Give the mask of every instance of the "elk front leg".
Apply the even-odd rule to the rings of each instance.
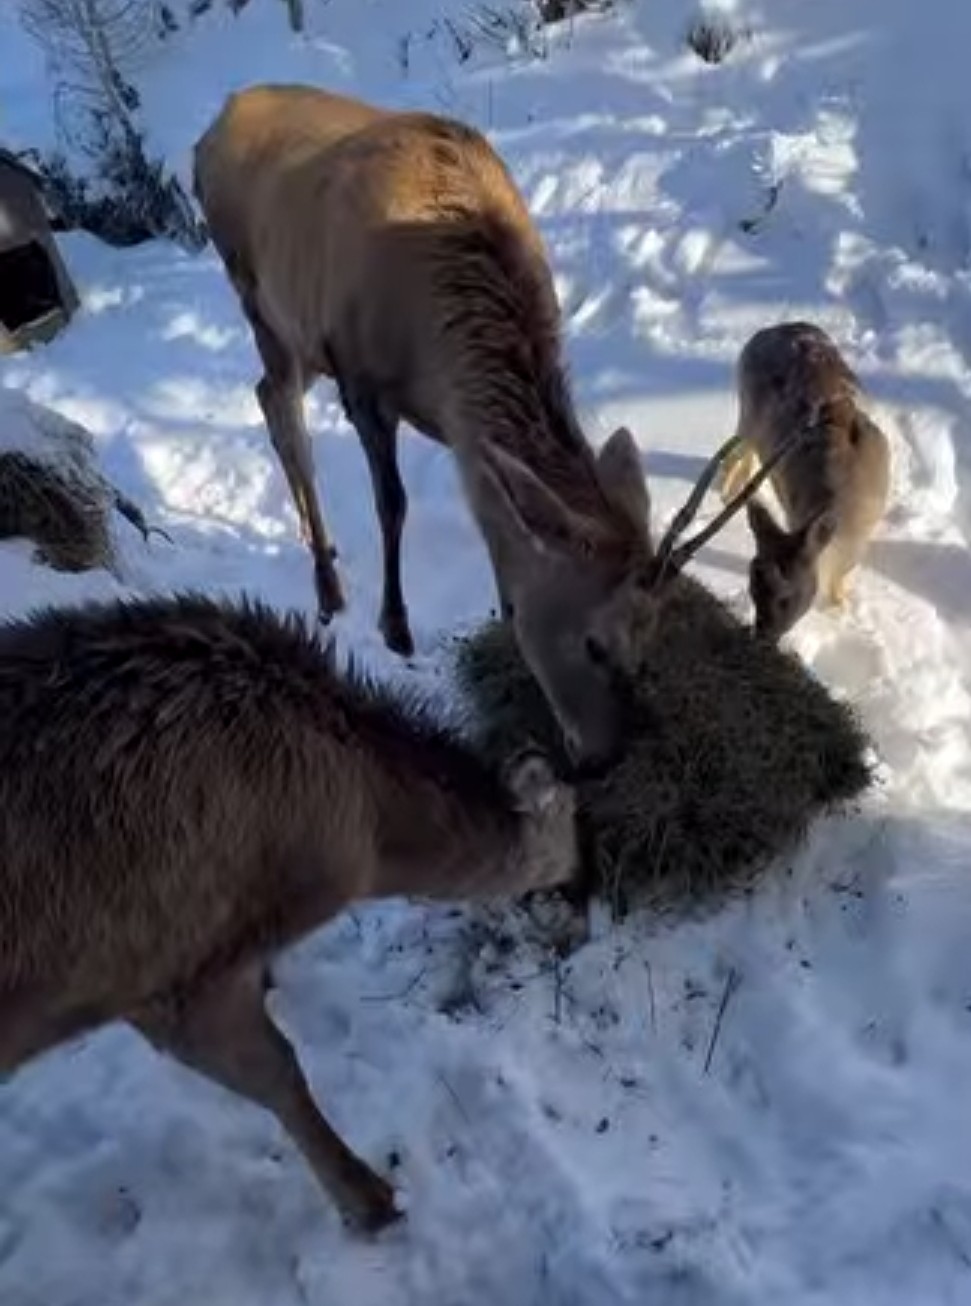
[[[281,381],[266,374],[257,386],[257,394],[273,444],[287,479],[300,521],[302,537],[309,546],[314,560],[315,580],[321,619],[327,621],[345,606],[344,596],[334,563],[336,552],[329,540],[320,509],[315,487],[312,451],[303,416],[303,388],[293,380]]]
[[[244,297],[243,305],[252,327],[265,372],[255,390],[273,444],[287,480],[298,515],[302,537],[310,549],[314,560],[316,589],[321,619],[326,622],[346,605],[334,563],[336,552],[328,537],[316,492],[312,448],[304,417],[304,378],[298,364],[261,318],[250,298]]]
[[[820,568],[823,583],[819,587],[822,599],[822,606],[845,611],[849,602],[851,578],[856,559],[843,557],[837,555],[830,559],[825,559]]]
[[[153,1045],[199,1073],[272,1112],[297,1144],[324,1189],[332,1196],[346,1222],[367,1231],[375,1231],[399,1218],[391,1187],[347,1147],[316,1106],[291,1045],[269,1017],[265,1005],[265,977],[261,966],[227,973],[200,990],[156,1003],[129,1018]]]

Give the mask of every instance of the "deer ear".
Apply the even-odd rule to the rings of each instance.
[[[830,543],[835,533],[835,524],[832,514],[828,508],[822,508],[801,530],[801,549],[806,552],[817,554]]]
[[[758,548],[770,551],[777,548],[786,538],[786,533],[778,524],[770,512],[756,499],[750,499],[746,505],[747,518]]]
[[[557,548],[565,549],[583,540],[586,534],[582,525],[561,500],[540,481],[524,464],[502,451],[493,448],[478,457],[471,475],[471,490],[485,518],[493,526],[493,533],[518,550],[538,554]]]
[[[612,504],[639,532],[643,532],[649,541],[651,504],[649,492],[639,450],[632,434],[627,427],[618,427],[602,446],[597,457],[598,477],[603,490]]]
[[[541,543],[529,529],[495,469],[483,458],[477,458],[463,469],[466,492],[479,520],[493,556],[493,562],[501,571],[504,566],[518,571],[542,561],[544,551]]]

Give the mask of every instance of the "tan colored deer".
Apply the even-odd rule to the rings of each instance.
[[[0,631],[0,1078],[45,1049],[112,1020],[128,1021],[164,1052],[276,1114],[348,1221],[373,1229],[396,1217],[391,1187],[346,1147],[315,1105],[292,1049],[264,1008],[266,962],[275,954],[358,900],[405,894],[450,899],[518,893],[567,881],[577,864],[573,797],[537,753],[520,754],[498,775],[424,715],[354,673],[338,674],[330,651],[298,625],[256,605],[233,606],[187,597],[50,612]]]
[[[720,488],[726,500],[785,442],[802,433],[799,445],[772,474],[770,480],[786,514],[787,528],[781,527],[767,509],[754,499],[746,506],[757,549],[750,568],[750,591],[754,603],[756,631],[775,641],[794,626],[820,596],[827,604],[844,605],[849,575],[862,560],[874,530],[886,510],[890,484],[889,440],[862,409],[860,384],[830,337],[814,324],[790,321],[759,331],[746,343],[738,363],[739,412],[736,447],[724,464]]]
[[[332,376],[367,457],[383,541],[384,583],[380,624],[389,647],[405,654],[414,646],[401,585],[401,539],[407,502],[396,459],[400,418],[452,448],[472,511],[489,550],[502,607],[576,763],[589,771],[605,768],[624,744],[623,683],[635,673],[656,622],[659,577],[651,547],[650,501],[635,440],[621,427],[594,453],[579,427],[562,362],[559,309],[543,244],[507,169],[481,133],[449,118],[390,110],[304,86],[254,86],[231,97],[195,147],[195,189],[215,245],[250,323],[265,372],[255,389],[314,559],[320,612],[325,620],[345,603],[314,484],[314,463],[303,410],[303,394],[319,376]],[[672,576],[694,550],[670,550],[664,575]]]
[[[634,671],[655,619],[657,591],[649,527],[649,499],[636,444],[628,431],[617,430],[596,456],[578,425],[561,359],[560,314],[543,245],[507,169],[481,134],[462,123],[422,113],[394,112],[300,86],[257,86],[231,96],[196,148],[194,186],[212,236],[252,328],[265,371],[256,390],[314,558],[319,607],[325,620],[344,600],[315,489],[312,453],[303,410],[304,391],[321,375],[333,377],[368,460],[383,540],[384,584],[380,623],[388,646],[407,655],[413,644],[400,578],[400,544],[407,500],[398,468],[396,436],[400,418],[452,448],[472,510],[491,555],[503,611],[511,617],[521,652],[551,707],[575,762],[604,766],[622,745],[624,719],[621,685]]]

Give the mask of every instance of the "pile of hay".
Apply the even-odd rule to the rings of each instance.
[[[73,572],[114,566],[114,550],[108,524],[108,504],[104,491],[97,481],[77,474],[65,466],[33,458],[20,452],[0,453],[0,539],[25,538],[37,544],[37,560],[57,570]]]
[[[118,572],[117,548],[112,528],[112,514],[116,510],[146,537],[151,531],[139,509],[112,486],[97,468],[94,439],[84,427],[10,389],[0,389],[0,539],[25,538],[37,544],[37,560],[57,570],[73,572],[102,568]]]
[[[579,787],[587,889],[606,898],[619,913],[634,905],[656,909],[697,907],[747,887],[767,864],[797,847],[815,817],[860,796],[872,780],[870,745],[850,706],[836,701],[795,657],[760,641],[700,584],[683,577],[671,586],[656,654],[636,689],[632,706],[635,740],[623,761],[605,778]],[[531,738],[561,757],[557,727],[520,657],[508,627],[495,623],[457,641],[457,676],[474,709],[472,728],[488,755],[498,757]]]

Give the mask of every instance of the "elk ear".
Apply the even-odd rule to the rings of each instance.
[[[787,539],[786,532],[780,527],[771,513],[756,499],[751,499],[746,505],[746,512],[750,528],[755,538],[758,549],[776,553],[780,544]]]
[[[564,504],[522,463],[500,450],[492,449],[478,457],[470,474],[470,489],[484,516],[507,547],[537,556],[557,547],[564,549],[585,539],[586,533],[581,524]]]
[[[598,480],[611,503],[635,528],[649,539],[651,506],[649,492],[638,448],[631,432],[625,427],[620,427],[612,434],[601,448],[597,457]]]
[[[800,551],[811,554],[817,554],[829,544],[835,533],[835,524],[832,514],[828,508],[823,508],[812,517],[801,530]]]

